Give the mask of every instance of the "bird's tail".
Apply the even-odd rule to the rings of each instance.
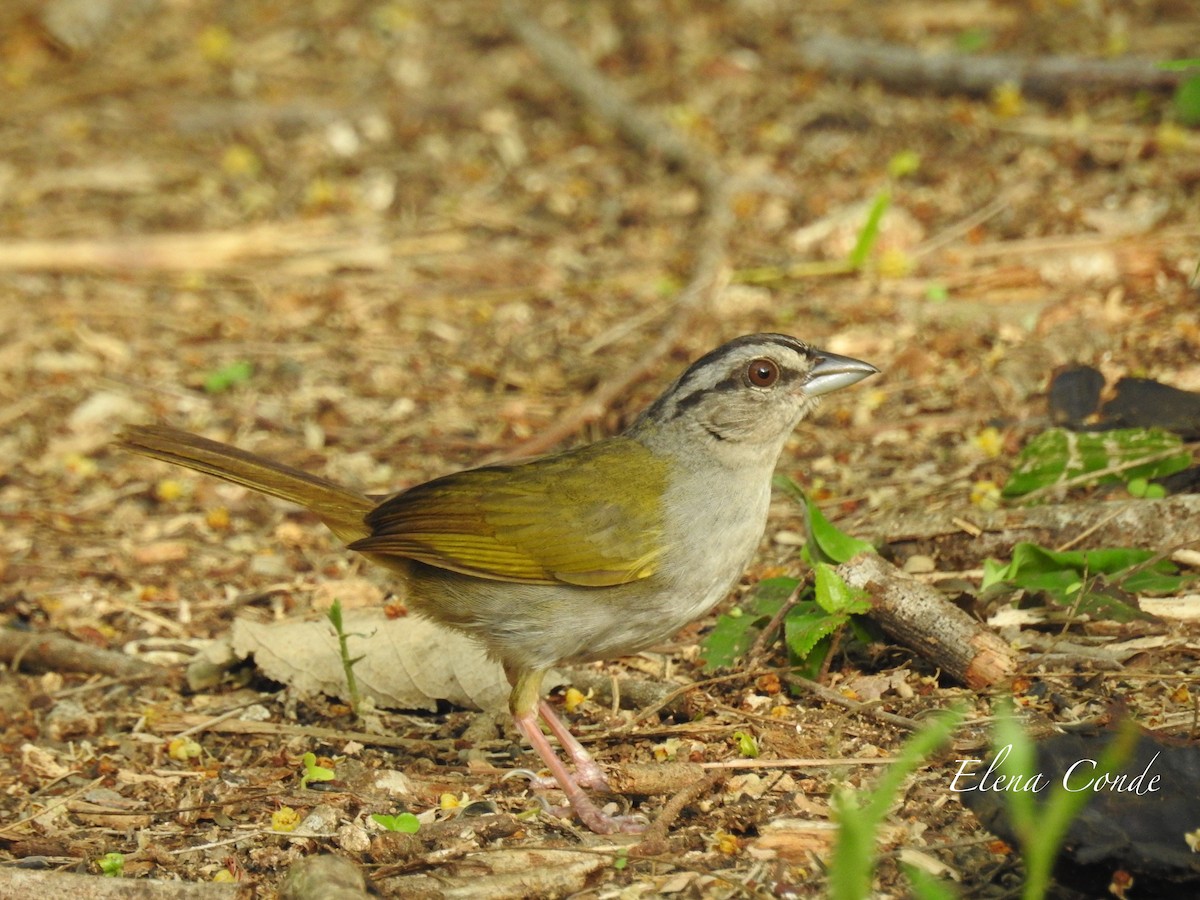
[[[335,535],[347,543],[366,537],[370,532],[364,521],[365,515],[377,504],[367,496],[319,477],[228,445],[166,426],[133,426],[122,431],[116,440],[119,446],[139,454],[196,470],[305,507],[317,515]]]

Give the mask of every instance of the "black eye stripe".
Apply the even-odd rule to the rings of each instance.
[[[787,335],[769,333],[743,336],[711,351],[693,363],[679,378],[674,385],[643,413],[639,419],[656,418],[667,420],[676,418],[702,401],[705,394],[747,389],[750,382],[747,371],[748,364],[757,359],[771,359],[771,346],[776,345],[804,359],[812,359],[815,355],[811,346]],[[735,354],[739,350],[752,344],[758,353],[729,370],[729,376],[708,387],[697,387],[685,393],[679,393],[681,388],[686,388],[696,372],[711,367],[714,363]],[[779,375],[773,387],[792,383],[805,376],[799,371],[772,359],[779,368]]]
[[[707,388],[699,388],[675,400],[673,417],[698,404],[706,394],[746,390],[748,385],[748,379],[744,367],[734,374]],[[795,380],[799,376],[796,371],[780,366],[778,378],[771,387],[788,383]]]

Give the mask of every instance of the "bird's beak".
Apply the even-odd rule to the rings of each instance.
[[[831,353],[821,350],[815,350],[816,363],[804,385],[804,392],[812,397],[820,396],[847,387],[879,371],[875,366],[860,360]]]

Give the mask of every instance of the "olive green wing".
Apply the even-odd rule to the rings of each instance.
[[[479,468],[445,476],[401,493],[379,504],[365,519],[372,534],[349,545],[354,550],[415,560],[432,566],[487,579],[535,584],[616,585],[647,577],[655,572],[663,548],[661,502],[666,485],[664,464],[639,443],[620,436],[561,454],[517,465]]]

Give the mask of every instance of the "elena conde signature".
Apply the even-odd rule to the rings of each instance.
[[[950,790],[957,793],[980,792],[1039,793],[1050,785],[1052,779],[1044,773],[1016,774],[1002,772],[1003,764],[1013,749],[1011,744],[1000,749],[983,772],[978,774],[973,767],[982,763],[981,759],[959,759],[959,767],[950,785]],[[1158,792],[1161,788],[1161,776],[1150,772],[1159,756],[1156,752],[1140,773],[1113,773],[1097,772],[1098,764],[1095,759],[1085,758],[1077,760],[1062,772],[1061,783],[1067,792],[1119,793],[1143,795]]]

